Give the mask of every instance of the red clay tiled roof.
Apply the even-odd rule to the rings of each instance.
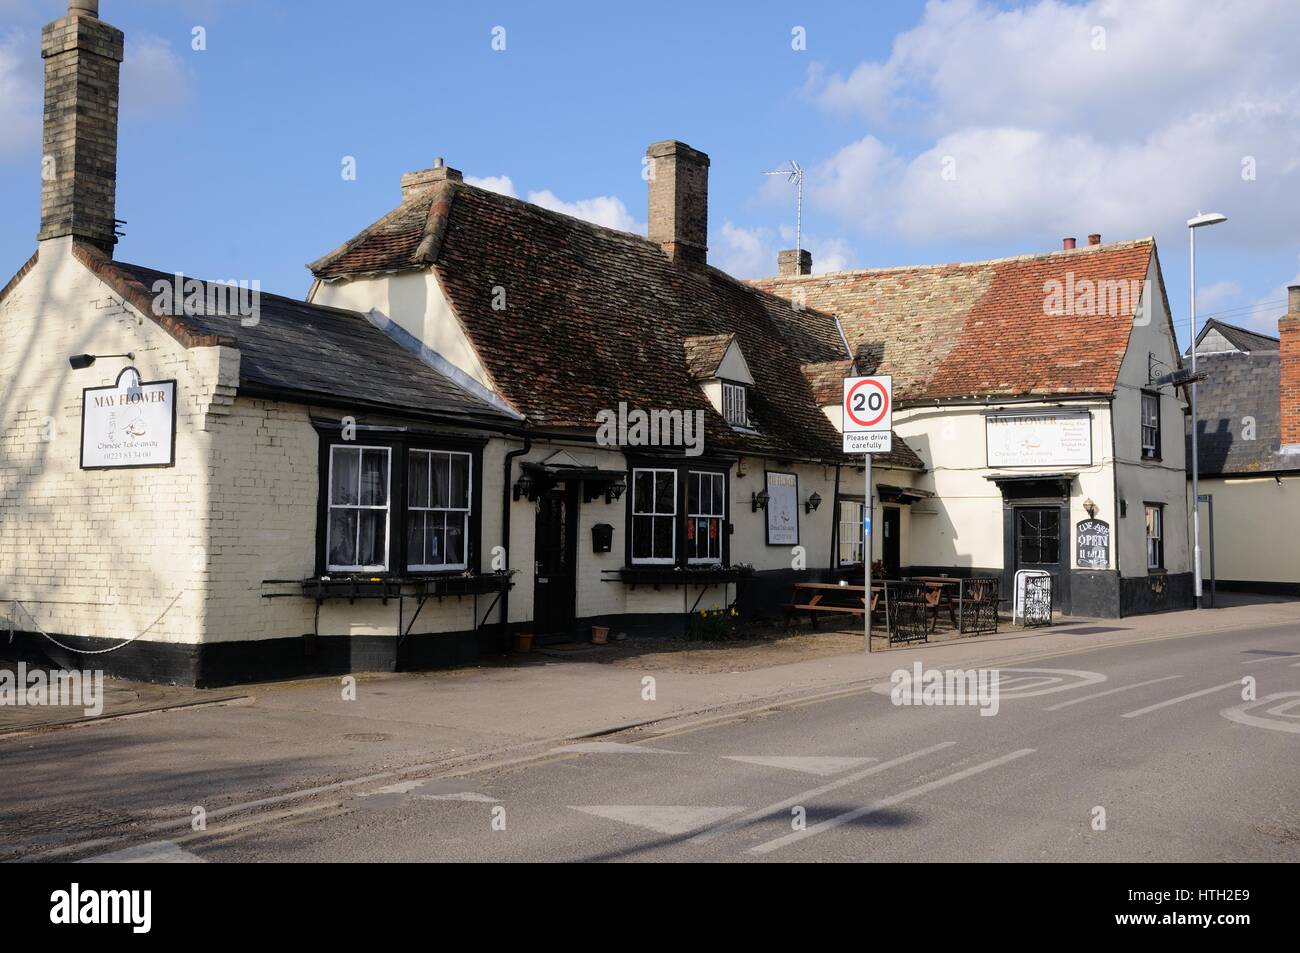
[[[839,404],[843,397],[843,379],[856,374],[853,360],[848,359],[824,362],[804,364],[802,370],[818,405]]]
[[[685,356],[688,369],[693,379],[700,381],[716,378],[719,367],[735,337],[734,334],[720,334],[687,337],[684,342]]]
[[[897,401],[1044,395],[1113,393],[1129,339],[1138,295],[1117,296],[1089,314],[1047,312],[1049,282],[1079,291],[1104,280],[1141,291],[1156,252],[1153,239],[1141,239],[1032,256],[973,263],[856,271],[810,276],[775,277],[750,282],[756,287],[791,299],[800,290],[807,307],[838,316],[863,373],[893,374]],[[834,343],[819,323],[819,333],[829,346]]]
[[[801,363],[843,358],[843,348],[829,316],[799,314],[785,300],[759,291],[717,270],[673,264],[658,245],[638,236],[595,225],[463,183],[448,181],[409,195],[402,206],[311,267],[319,279],[424,267],[430,264],[497,391],[537,427],[595,429],[598,413],[626,402],[629,409],[705,411],[705,450],[813,460],[843,460],[839,434],[820,411],[800,368]],[[723,339],[738,341],[755,380],[747,405],[755,433],[733,430],[713,408],[693,374],[699,370],[688,359],[688,341],[710,354]],[[899,439],[894,454],[878,462],[920,468],[921,460]],[[506,311],[492,308],[497,288],[504,289]]]

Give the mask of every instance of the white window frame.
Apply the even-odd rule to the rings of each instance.
[[[630,556],[632,564],[649,565],[672,565],[676,563],[676,557],[678,489],[678,470],[665,468],[633,467],[632,472],[632,481],[629,491],[631,495],[630,511],[631,515],[631,523],[629,527]],[[655,556],[637,557],[635,532],[637,517],[651,517],[651,533],[650,550],[653,555],[654,548],[654,527],[656,519],[667,518],[671,519],[673,530],[671,536],[672,550],[668,558]],[[637,511],[636,488],[636,477],[642,473],[650,473],[652,481],[651,506],[656,506],[654,484],[659,474],[669,474],[672,478],[672,512],[660,512],[656,510],[644,511]]]
[[[722,381],[722,398],[723,416],[727,423],[734,427],[748,428],[749,424],[746,389],[744,385]]]
[[[863,554],[865,547],[865,528],[863,520],[865,505],[863,501],[851,499],[841,499],[839,503],[840,509],[838,517],[837,557],[839,566],[854,566],[863,564]],[[842,553],[846,537],[844,528],[853,525],[853,541],[849,559],[844,559]],[[844,507],[857,507],[857,518],[852,524],[844,518]]]
[[[329,479],[327,489],[325,531],[325,559],[328,571],[363,572],[387,571],[392,552],[392,467],[393,455],[391,447],[374,445],[356,445],[348,443],[332,443],[329,448]],[[344,565],[329,562],[331,547],[332,512],[337,509],[356,510],[383,510],[385,514],[385,559],[381,564],[361,565]],[[366,450],[384,452],[386,461],[386,477],[385,506],[365,505],[360,503],[360,482],[362,471],[362,459]],[[333,499],[333,490],[335,475],[335,450],[358,452],[358,481],[357,504],[334,504]],[[359,537],[361,522],[358,514],[357,527],[358,537],[355,541],[355,551],[359,551]]]
[[[410,489],[408,484],[407,490],[406,519],[408,532],[412,516],[417,513],[461,513],[463,518],[463,547],[466,561],[454,563],[429,564],[425,563],[411,564],[408,554],[407,570],[411,572],[423,572],[453,570],[465,570],[468,566],[470,534],[470,516],[473,506],[473,455],[465,452],[413,447],[407,449],[407,479],[409,484],[411,458],[418,453],[429,457],[429,468],[430,492],[433,469],[433,457],[444,456],[449,458],[448,473],[450,477],[450,457],[464,457],[467,463],[466,478],[466,507],[433,505],[432,492],[429,496],[430,506],[414,506],[409,503]]]
[[[687,475],[688,481],[705,478],[710,485],[709,504],[711,509],[713,495],[711,483],[716,480],[722,483],[722,498],[721,509],[718,513],[704,512],[704,494],[697,488],[697,507],[701,512],[691,512],[689,504],[689,482],[688,482],[686,516],[688,522],[697,522],[695,545],[698,550],[699,538],[699,528],[698,521],[705,521],[705,531],[707,535],[707,523],[714,520],[718,521],[718,556],[688,556],[687,564],[706,565],[721,565],[723,560],[723,535],[725,531],[727,511],[727,485],[726,474],[715,471],[702,471],[688,470]]]
[[[1143,391],[1140,395],[1140,429],[1141,455],[1142,459],[1159,459],[1161,455],[1160,440],[1160,414],[1159,395]],[[1154,408],[1154,416],[1149,424],[1146,409],[1148,400],[1152,401]],[[1147,433],[1149,429],[1153,434],[1153,443],[1147,443]]]
[[[1163,519],[1164,507],[1158,504],[1146,503],[1144,507],[1145,531],[1147,555],[1147,571],[1160,570],[1165,569],[1165,539],[1163,533]],[[1157,543],[1159,550],[1159,560],[1153,560],[1153,543]],[[1154,522],[1150,517],[1150,513],[1155,515]],[[1154,525],[1154,533],[1151,531]]]

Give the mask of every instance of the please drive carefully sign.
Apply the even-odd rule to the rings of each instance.
[[[843,382],[842,427],[843,451],[849,454],[888,453],[892,448],[892,377],[885,375],[845,378]]]
[[[172,466],[174,462],[176,380],[142,382],[134,368],[128,367],[122,371],[114,385],[84,389],[83,394],[81,469],[97,469]]]

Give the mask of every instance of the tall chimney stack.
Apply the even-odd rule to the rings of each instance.
[[[1288,313],[1279,320],[1280,354],[1280,384],[1281,452],[1300,454],[1300,285],[1290,285],[1288,289]]]
[[[672,261],[703,266],[707,256],[707,216],[709,156],[679,141],[667,140],[649,145],[645,154],[650,158],[648,200],[649,209],[648,238],[660,244]]]
[[[783,276],[811,275],[812,267],[812,255],[807,249],[785,249],[778,252],[778,274]]]
[[[110,255],[115,242],[115,197],[119,95],[119,70],[123,57],[123,32],[98,20],[99,0],[70,0],[68,15],[43,27],[41,45],[45,79],[40,240],[69,236],[95,244]]]

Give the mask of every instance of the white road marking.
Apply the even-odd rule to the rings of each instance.
[[[1156,710],[1182,702],[1214,693],[1232,687],[1240,687],[1243,683],[1240,679],[1180,696],[1121,715],[1125,718],[1131,718],[1140,716]]]
[[[716,822],[743,810],[743,806],[708,807],[686,806],[636,805],[571,806],[570,809],[615,821],[645,828],[667,835],[680,835]]]
[[[76,863],[207,863],[202,858],[181,848],[173,842],[164,840],[134,846],[84,859]]]
[[[691,843],[703,843],[776,813],[784,811],[818,796],[897,766],[953,746],[955,742],[948,741],[892,759],[818,787],[797,794],[790,798],[755,811],[743,817],[729,821],[707,831],[702,832],[691,839]]]
[[[1037,749],[1025,748],[971,767],[939,779],[934,780],[860,808],[841,814],[801,831],[796,831],[750,849],[748,853],[765,854],[819,833],[884,810],[895,805],[973,776],[1033,753]]]
[[[1232,721],[1246,725],[1293,733],[1300,733],[1300,721],[1293,720],[1285,722],[1253,715],[1246,714],[1246,710],[1280,699],[1292,699],[1267,710],[1266,714],[1293,719],[1298,716],[1290,714],[1290,710],[1300,705],[1300,692],[1273,693],[1253,702],[1249,702],[1223,709],[1219,714]]]
[[[1077,698],[1045,708],[1047,712],[1054,711],[1094,699],[1099,698],[1166,681],[1183,677],[1182,675],[1172,675],[1164,677],[1123,686]]]
[[[993,668],[998,674],[998,696],[1000,701],[1031,697],[1084,687],[1106,681],[1108,676],[1100,673],[1081,670],[1025,668]],[[872,692],[888,696],[894,691],[893,681],[886,681],[872,686]],[[976,671],[971,667],[965,667],[962,671]]]
[[[419,779],[400,782],[383,787],[358,793],[358,797],[366,797],[386,795],[398,795],[405,794],[427,783],[427,779]]]
[[[824,777],[840,773],[863,764],[879,761],[872,757],[798,756],[724,756],[724,760],[730,760],[739,762],[802,772]]]
[[[1300,658],[1300,653],[1285,654],[1252,659],[1242,662],[1246,665]]]
[[[551,749],[551,753],[567,754],[572,753],[615,753],[638,754],[685,754],[686,752],[656,748],[643,745],[612,742],[598,742],[588,742],[558,747]]]
[[[464,801],[482,803],[499,803],[498,799],[476,792],[461,792],[450,794],[436,794],[416,795],[417,799],[436,801]]]

